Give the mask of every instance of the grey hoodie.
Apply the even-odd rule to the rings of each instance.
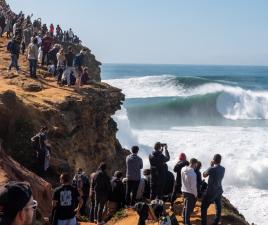
[[[143,162],[141,158],[136,154],[132,154],[128,156],[127,155],[126,162],[126,168],[127,166],[126,177],[127,179],[133,181],[139,181],[141,178],[141,170],[143,167]]]

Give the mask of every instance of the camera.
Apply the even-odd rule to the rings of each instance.
[[[166,147],[168,145],[165,143],[161,143],[161,147]]]

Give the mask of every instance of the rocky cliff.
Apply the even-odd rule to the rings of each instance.
[[[0,57],[3,59],[0,68],[2,72],[0,79],[0,137],[3,141],[3,145],[7,152],[13,157],[28,168],[34,168],[34,153],[31,146],[30,141],[31,136],[38,132],[39,128],[44,125],[49,126],[49,137],[52,147],[52,170],[51,172],[54,176],[63,170],[68,170],[72,171],[78,167],[85,168],[88,174],[95,170],[101,161],[107,161],[111,172],[120,168],[124,168],[124,157],[126,153],[121,147],[116,137],[117,126],[111,117],[120,107],[124,97],[120,90],[103,83],[97,83],[83,87],[78,94],[72,87],[58,87],[54,78],[42,70],[38,70],[38,80],[33,80],[27,77],[27,62],[23,55],[19,58],[22,71],[20,75],[8,74],[3,70],[8,66],[9,57],[5,50],[7,40],[3,38],[0,41],[1,46],[0,51]]]

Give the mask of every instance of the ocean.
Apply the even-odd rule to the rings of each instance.
[[[141,153],[147,168],[149,166],[148,155],[153,149],[154,143],[158,141],[168,144],[171,157],[168,167],[172,170],[181,152],[185,153],[189,159],[195,157],[203,163],[202,170],[207,169],[214,154],[219,153],[223,156],[223,165],[226,169],[224,181],[224,194],[239,210],[249,222],[259,225],[268,225],[268,215],[268,100],[268,67],[260,66],[224,66],[178,65],[103,64],[102,69],[102,79],[106,82],[121,89],[126,96],[122,109],[115,114],[114,118],[118,124],[119,131],[117,135],[123,147],[129,148],[133,145],[140,145]]]

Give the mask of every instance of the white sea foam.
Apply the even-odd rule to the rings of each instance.
[[[152,147],[156,141],[168,143],[171,156],[171,161],[168,163],[171,170],[177,160],[179,153],[184,152],[187,154],[188,158],[195,157],[202,161],[204,170],[208,167],[212,157],[216,153],[222,154],[223,158],[223,164],[226,168],[226,174],[224,180],[224,193],[246,218],[249,222],[253,222],[259,225],[263,225],[267,224],[268,214],[268,181],[267,177],[268,171],[268,127],[252,127],[248,128],[238,127],[202,126],[204,127],[175,127],[169,130],[132,130],[127,115],[127,111],[123,108],[122,112],[117,112],[114,118],[118,122],[119,128],[118,137],[123,146],[130,148],[134,144],[138,144],[143,147],[140,154],[143,156],[145,167],[149,167],[148,156],[150,150],[148,146]],[[237,87],[214,83],[201,84],[193,89],[184,89],[182,84],[174,84],[174,77],[165,75],[166,76],[135,78],[116,80],[110,80],[106,82],[123,89],[128,98],[143,98],[161,96],[183,96],[202,95],[220,93],[215,102],[217,109],[225,118],[234,120],[241,119],[268,119],[268,92],[258,92],[244,89]]]
[[[145,98],[151,97],[174,96],[178,96],[183,94],[184,90],[182,86],[178,85],[174,85],[174,80],[175,82],[176,77],[171,75],[162,75],[160,76],[149,76],[130,78],[120,79],[104,80],[104,82],[106,82],[110,84],[123,90],[123,92],[126,96],[128,98]]]
[[[216,127],[182,127],[169,130],[135,130],[139,142],[148,146],[153,146],[156,141],[168,143],[171,156],[171,160],[168,165],[172,169],[177,159],[180,152],[184,152],[189,158],[194,157],[198,158],[203,164],[203,169],[207,168],[214,154],[219,153],[223,155],[223,164],[226,168],[226,172],[224,182],[224,187],[227,196],[231,201],[244,215],[249,221],[262,225],[267,219],[268,197],[268,182],[267,178],[268,166],[268,128],[242,128]],[[148,161],[145,157],[145,163],[148,167]],[[262,198],[267,199],[267,201],[262,201]],[[262,197],[259,196],[262,192]]]

